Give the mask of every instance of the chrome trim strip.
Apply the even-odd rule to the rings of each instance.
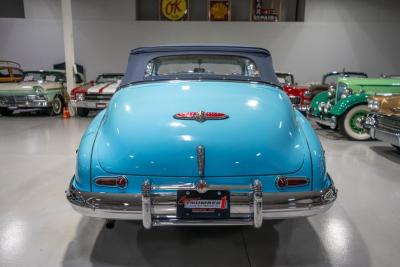
[[[79,108],[96,109],[103,109],[103,107],[97,107],[98,104],[103,105],[101,104],[106,104],[108,107],[110,100],[82,100],[84,101],[71,100],[70,102],[73,107],[75,108]]]
[[[231,192],[231,211],[230,218],[221,220],[183,220],[176,217],[176,192],[151,192],[154,190],[161,191],[160,186],[154,185],[148,180],[143,183],[140,194],[105,193],[83,192],[75,188],[73,184],[74,178],[72,178],[69,188],[66,192],[66,196],[74,209],[78,212],[86,216],[108,219],[135,220],[142,220],[144,226],[147,230],[153,226],[174,225],[254,225],[254,227],[261,227],[263,219],[279,219],[300,217],[316,215],[329,209],[337,198],[337,191],[333,183],[327,188],[321,191],[287,192],[270,193],[262,191],[262,186],[261,181],[255,180],[252,185],[244,185],[240,187],[248,189],[243,192]],[[236,190],[237,186],[222,185],[227,190]],[[215,188],[210,184],[208,188]],[[167,188],[176,188],[174,185]]]
[[[199,177],[203,177],[204,176],[205,160],[205,150],[204,146],[200,145],[196,148],[197,155],[198,173]]]

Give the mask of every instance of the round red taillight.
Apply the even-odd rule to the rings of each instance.
[[[279,188],[282,188],[286,187],[288,182],[287,181],[286,177],[281,176],[277,178],[276,183]]]
[[[116,181],[116,185],[121,188],[125,188],[126,187],[128,182],[126,178],[122,176],[120,177],[118,177]]]

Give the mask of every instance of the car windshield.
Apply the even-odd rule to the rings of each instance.
[[[64,80],[64,74],[59,72],[54,72],[45,71],[41,72],[25,72],[24,75],[24,80],[25,82],[34,81],[40,81],[57,82],[61,80],[61,79]]]
[[[278,80],[282,85],[285,84],[294,84],[294,78],[292,74],[284,73],[276,73],[276,75],[278,79]]]
[[[359,73],[360,74],[354,73],[334,73],[336,74],[332,74],[325,76],[324,75],[323,84],[326,85],[332,85],[335,87],[336,87],[337,79],[339,78],[346,77],[361,78],[365,78],[369,77],[365,74]]]
[[[237,56],[215,55],[175,55],[173,56],[167,56],[155,58],[148,63],[146,67],[145,77],[150,78],[152,77],[181,76],[189,77],[214,76],[229,78],[227,77],[242,77],[247,78],[260,77],[260,73],[255,64],[248,58]]]
[[[115,82],[122,79],[123,75],[121,74],[122,75],[108,74],[102,74],[104,75],[99,75],[97,79],[96,80],[97,83],[104,83],[111,82]]]

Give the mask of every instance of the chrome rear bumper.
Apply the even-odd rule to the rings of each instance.
[[[311,216],[328,210],[337,198],[337,191],[332,181],[330,186],[320,191],[267,193],[262,191],[262,183],[257,179],[250,185],[239,186],[207,185],[207,190],[227,190],[240,192],[230,192],[230,217],[226,219],[201,219],[195,220],[181,219],[176,216],[177,202],[176,190],[199,190],[195,184],[187,184],[164,186],[153,185],[148,180],[142,184],[142,194],[123,194],[83,192],[78,190],[73,186],[72,180],[66,194],[68,200],[76,211],[86,216],[108,219],[135,220],[141,220],[145,228],[149,229],[154,226],[176,225],[180,226],[193,225],[251,225],[257,228],[261,227],[263,219],[281,219]]]

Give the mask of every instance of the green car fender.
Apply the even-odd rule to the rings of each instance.
[[[343,99],[341,99],[334,105],[330,111],[331,114],[337,117],[342,115],[348,110],[354,106],[361,104],[367,104],[368,102],[368,95],[364,93],[358,93],[360,94],[356,94],[350,95]]]
[[[320,114],[319,110],[318,109],[319,103],[323,102],[325,103],[329,102],[329,98],[328,93],[327,91],[325,91],[318,93],[312,100],[310,105],[311,109],[311,113],[316,116],[319,116]]]
[[[63,93],[62,89],[58,88],[51,88],[49,89],[48,89],[43,93],[44,95],[50,103],[52,103],[55,97],[58,96],[60,96],[64,101]]]

